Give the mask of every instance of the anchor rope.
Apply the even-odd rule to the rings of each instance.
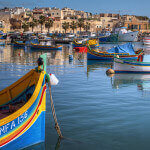
[[[64,137],[61,132],[57,119],[56,112],[55,114],[55,109],[53,101],[51,89],[51,85],[50,80],[48,83],[50,95],[51,106],[53,118],[55,123],[55,128],[57,132],[57,133],[59,136],[59,144],[60,146],[60,141],[61,139],[65,139],[73,142],[82,143],[80,141],[74,140],[73,139]]]
[[[60,138],[63,138],[60,128],[58,123],[56,114],[54,105],[52,95],[51,89],[51,85],[50,80],[48,83],[50,95],[51,106],[53,118],[55,123],[55,128]]]

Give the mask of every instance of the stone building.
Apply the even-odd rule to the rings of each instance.
[[[11,12],[12,14],[16,15],[20,15],[20,14],[25,12],[25,8],[23,7],[16,7],[12,9]]]
[[[62,18],[62,14],[60,9],[55,7],[51,8],[51,9],[48,14],[49,17],[53,19],[58,21],[59,20]]]
[[[70,18],[76,15],[75,13],[75,10],[74,10],[70,8],[64,7],[63,9],[62,7],[61,14],[61,19],[72,19]]]
[[[112,31],[112,30],[119,21],[120,17],[120,15],[119,14],[105,13],[101,13],[97,15],[94,15],[93,17],[101,22],[101,25],[99,26],[100,30],[105,30]]]
[[[11,13],[10,12],[6,12],[0,11],[0,30],[4,31],[5,32],[11,31],[10,30],[10,25],[11,27],[10,23]]]
[[[126,29],[134,30],[132,31],[137,31],[137,30],[142,33],[145,32],[150,32],[149,25],[149,18],[147,17],[138,16],[128,15],[124,15],[123,17],[122,15],[122,19],[124,22],[124,26],[128,28]]]

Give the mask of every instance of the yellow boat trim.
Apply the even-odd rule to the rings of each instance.
[[[40,76],[38,82],[36,86],[33,94],[26,104],[18,110],[5,118],[1,119],[0,122],[0,126],[2,126],[12,121],[20,116],[20,114],[22,114],[28,110],[34,102],[36,99],[38,95],[41,88],[45,73],[47,72],[43,71],[40,73]],[[28,74],[26,75],[22,78],[15,83],[19,83],[19,81],[24,79]],[[28,73],[32,72],[31,73],[35,70],[33,70]],[[7,87],[10,88],[14,85],[9,86],[11,87]]]

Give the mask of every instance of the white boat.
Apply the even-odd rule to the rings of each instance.
[[[116,58],[115,56],[114,61],[114,66],[113,66],[115,73],[150,73],[150,62],[133,61],[128,60],[124,60],[120,58]],[[142,57],[142,56],[141,54],[139,57],[139,61]]]
[[[66,34],[66,37],[69,38],[74,38],[75,36],[75,34],[74,33],[73,33]]]
[[[127,30],[126,27],[121,27],[123,28],[119,28],[114,31],[117,33],[118,33],[118,41],[123,42],[130,42],[137,41],[138,37],[138,31],[135,31]]]
[[[150,45],[150,36],[146,36],[148,37],[144,37],[143,40],[143,44],[146,45]]]

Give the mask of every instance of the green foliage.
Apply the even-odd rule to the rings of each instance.
[[[82,18],[78,19],[78,26],[80,29],[80,34],[81,32],[81,28],[84,28],[84,20],[85,19]]]
[[[29,26],[30,26],[29,22],[23,22],[22,27],[24,30],[24,32],[29,31]]]
[[[42,33],[42,29],[44,22],[45,24],[45,18],[46,20],[45,16],[41,15],[39,18],[38,22],[41,24],[41,31]]]
[[[62,22],[62,27],[65,31],[65,34],[68,28],[69,30],[69,22],[64,22],[63,24]]]
[[[47,29],[48,27],[48,32],[49,34],[49,30],[53,25],[53,20],[52,19],[48,19],[48,21],[46,21],[45,26]]]
[[[32,33],[34,28],[36,25],[37,27],[38,21],[37,20],[33,18],[34,19],[30,22],[29,23],[29,24],[32,29]]]
[[[70,25],[70,27],[73,31],[74,34],[74,31],[77,27],[77,23],[74,21],[72,21]]]
[[[41,15],[39,18],[39,23],[43,25],[45,21],[46,17],[45,19],[45,16]]]
[[[86,31],[90,30],[90,23],[86,22],[86,23],[83,28],[84,28],[85,31],[88,32]]]

